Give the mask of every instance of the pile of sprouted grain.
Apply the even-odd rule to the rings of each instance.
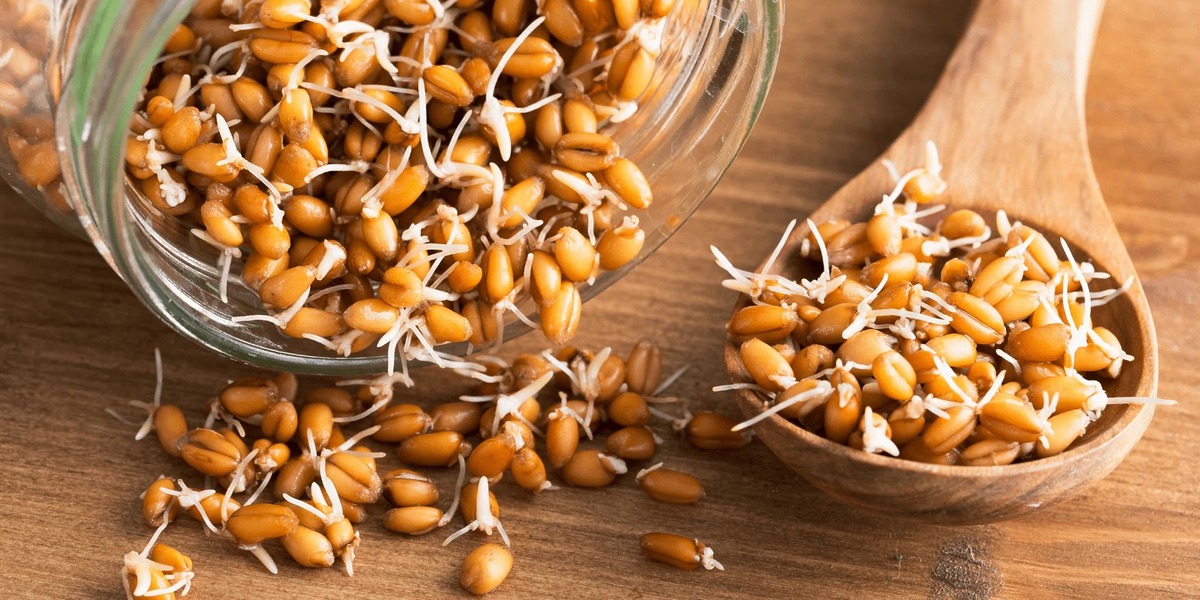
[[[1128,285],[1099,287],[1112,277],[1077,259],[1064,239],[1057,246],[1035,229],[997,213],[994,233],[983,216],[967,209],[954,210],[929,227],[928,221],[947,207],[931,203],[946,189],[934,144],[928,144],[926,165],[901,175],[889,164],[895,183],[865,223],[836,219],[817,225],[810,220],[801,252],[809,260],[820,260],[821,271],[812,279],[794,280],[770,272],[783,246],[783,240],[759,274],[736,268],[714,247],[717,262],[731,277],[723,285],[746,295],[749,301],[728,322],[728,335],[738,343],[740,360],[753,382],[717,386],[714,390],[751,390],[764,400],[764,411],[733,428],[740,431],[776,414],[841,445],[927,463],[991,466],[1056,455],[1070,447],[1109,404],[1136,402],[1168,403],[1157,399],[1108,397],[1100,380],[1117,378],[1124,363],[1133,360],[1110,329],[1093,323],[1093,309],[1116,298]]]
[[[128,177],[154,207],[187,223],[194,235],[219,250],[220,295],[225,301],[233,260],[241,259],[241,283],[257,294],[266,312],[233,317],[248,326],[270,326],[344,356],[380,346],[394,358],[463,366],[435,346],[466,341],[477,347],[501,344],[506,319],[520,319],[558,345],[572,339],[582,315],[578,286],[592,283],[600,271],[617,270],[637,257],[646,238],[635,217],[624,211],[649,207],[653,196],[644,174],[601,129],[629,118],[652,80],[673,0],[550,0],[534,3],[523,0],[322,0],[267,0],[260,2],[201,0],[169,39],[153,70],[133,119],[126,155]],[[533,323],[522,311],[538,307],[541,323]]]
[[[0,39],[0,137],[3,141],[0,151],[0,161],[5,151],[11,158],[16,173],[25,184],[43,194],[50,208],[61,214],[70,214],[72,210],[64,196],[55,138],[55,123],[47,100],[50,96],[41,68],[50,47],[51,16],[48,3],[0,0],[0,17],[7,25],[2,27],[4,34]]]
[[[510,543],[492,487],[506,480],[534,495],[557,489],[550,481],[551,468],[565,485],[580,488],[603,488],[630,471],[629,462],[645,464],[635,479],[652,501],[693,505],[705,495],[701,481],[686,473],[650,464],[663,440],[648,427],[657,418],[701,449],[738,449],[751,441],[748,432],[734,431],[735,419],[712,412],[689,413],[684,401],[664,394],[686,368],[663,380],[660,349],[649,340],[637,343],[624,359],[608,348],[593,352],[571,348],[518,356],[510,362],[496,357],[478,357],[485,374],[469,373],[482,381],[475,393],[428,409],[396,401],[394,376],[340,382],[335,386],[302,387],[296,376],[285,373],[230,382],[213,401],[202,427],[190,427],[178,405],[162,402],[162,360],[156,352],[158,379],[153,402],[130,403],[148,415],[135,436],[138,440],[154,433],[165,451],[196,471],[195,478],[159,476],[143,494],[143,517],[156,531],[144,551],[126,554],[122,575],[130,598],[164,597],[186,594],[194,576],[190,559],[156,540],[181,511],[202,524],[205,530],[254,555],[272,574],[278,571],[269,548],[277,542],[296,563],[309,568],[332,567],[339,559],[351,575],[360,539],[358,529],[372,506],[384,499],[394,506],[383,517],[383,525],[391,531],[416,537],[450,525],[458,512],[464,525],[447,533],[443,546],[473,532],[501,538],[502,544],[485,544],[467,557],[459,577],[464,590],[485,594],[500,585],[513,565]],[[647,557],[683,568],[723,569],[707,547],[694,539],[656,533],[641,541]],[[458,468],[448,509],[437,483],[416,469]],[[391,445],[406,467],[379,473],[376,460],[390,457],[367,443]],[[351,434],[342,430],[368,421],[371,425]]]

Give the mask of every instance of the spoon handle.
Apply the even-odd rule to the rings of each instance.
[[[1049,216],[1063,207],[1087,203],[1089,199],[1102,206],[1088,155],[1083,105],[1089,60],[1104,0],[982,0],[942,77],[920,114],[887,154],[902,164],[911,164],[928,139],[938,143],[946,169],[951,201],[956,189],[969,190],[973,197],[961,199],[972,205],[995,209],[1020,204],[1027,217]],[[1067,196],[1060,194],[1065,182],[1086,182]]]
[[[1104,0],[1051,0],[1047,2],[1020,0],[982,0],[947,67],[931,99],[954,99],[964,107],[979,110],[986,117],[1004,116],[1018,109],[1032,117],[1069,116],[1063,109],[1071,107],[1081,117],[1089,64]],[[1036,119],[1028,118],[1020,121],[1041,125]],[[1072,121],[1062,125],[1073,127],[1077,124]]]

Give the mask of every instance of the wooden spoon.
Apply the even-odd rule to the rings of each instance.
[[[1088,257],[1120,283],[1132,279],[1128,292],[1096,313],[1094,321],[1110,328],[1135,359],[1107,389],[1110,396],[1154,396],[1157,388],[1157,356],[1155,332],[1144,292],[1098,188],[1087,147],[1083,103],[1088,65],[1103,0],[1038,1],[983,0],[926,105],[912,124],[877,161],[843,187],[810,216],[816,224],[839,217],[865,220],[894,182],[881,161],[890,159],[903,170],[923,163],[927,140],[937,143],[949,188],[937,201],[953,207],[969,207],[987,216],[1002,208],[1014,219],[1030,224],[1056,243],[1055,234],[1071,242],[1078,260]],[[889,515],[946,524],[984,523],[1008,518],[1063,500],[1107,475],[1125,457],[1150,423],[1153,405],[1111,405],[1072,449],[1054,457],[999,467],[938,466],[870,454],[826,440],[776,415],[755,426],[756,433],[782,460],[816,486],[848,504]],[[800,243],[809,231],[801,226],[785,243],[782,256],[794,258],[774,264],[771,271],[795,274]],[[751,381],[738,358],[736,340],[728,339],[724,356],[732,382]],[[765,405],[753,392],[739,391],[738,402],[747,417],[760,413]]]

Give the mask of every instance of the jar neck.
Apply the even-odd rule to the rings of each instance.
[[[85,234],[115,271],[130,284],[132,265],[127,254],[131,232],[125,230],[132,224],[125,215],[127,203],[113,200],[123,196],[123,149],[135,102],[160,48],[189,11],[191,2],[184,0],[126,0],[119,2],[83,0],[66,0],[57,7],[58,42],[46,72],[55,74],[60,84],[51,88],[58,96],[56,120],[65,194],[77,212]]]

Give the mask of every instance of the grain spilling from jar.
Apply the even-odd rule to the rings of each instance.
[[[435,348],[457,342],[489,347],[503,342],[505,324],[517,320],[536,325],[557,345],[575,336],[582,313],[579,288],[637,259],[646,238],[637,217],[624,212],[647,209],[654,197],[645,175],[610,136],[615,125],[631,116],[655,72],[673,2],[622,4],[621,8],[552,2],[527,7],[500,0],[453,5],[411,2],[321,4],[291,0],[272,0],[248,10],[214,12],[203,2],[179,25],[151,74],[135,113],[125,154],[127,175],[154,205],[217,250],[221,299],[239,281],[258,295],[264,312],[234,317],[244,327],[272,327],[343,357],[382,347],[392,363],[418,360],[456,368],[466,364]],[[58,162],[34,145],[24,151],[34,185],[49,185]],[[534,305],[542,312],[537,325],[523,313]]]
[[[464,537],[486,538],[462,563],[459,579],[464,590],[480,595],[494,590],[505,580],[513,566],[509,520],[494,489],[509,485],[506,502],[529,500],[542,493],[596,493],[612,486],[638,484],[652,502],[686,505],[703,501],[705,485],[694,475],[652,461],[671,436],[680,447],[710,450],[734,450],[751,441],[731,417],[708,411],[691,412],[686,401],[667,394],[686,368],[662,378],[663,354],[653,340],[641,340],[622,356],[609,347],[597,351],[569,347],[506,358],[487,355],[460,372],[476,382],[471,393],[429,407],[400,401],[395,385],[405,383],[401,374],[314,384],[287,373],[238,378],[215,388],[205,417],[189,419],[185,407],[163,403],[161,355],[156,352],[157,382],[153,402],[130,402],[147,417],[135,436],[156,434],[164,451],[192,472],[155,478],[145,489],[141,501],[142,520],[157,531],[144,553],[129,553],[122,576],[131,598],[185,595],[193,575],[190,558],[155,542],[183,514],[198,522],[211,534],[229,542],[230,549],[244,551],[275,574],[278,548],[298,565],[319,570],[341,563],[347,574],[353,575],[363,524],[381,501],[390,505],[381,518],[384,529],[409,538],[441,533],[442,546]],[[665,538],[648,546],[647,555],[683,567],[721,568],[706,546],[687,538]],[[971,455],[980,460],[1009,451],[1006,447],[980,446]]]

